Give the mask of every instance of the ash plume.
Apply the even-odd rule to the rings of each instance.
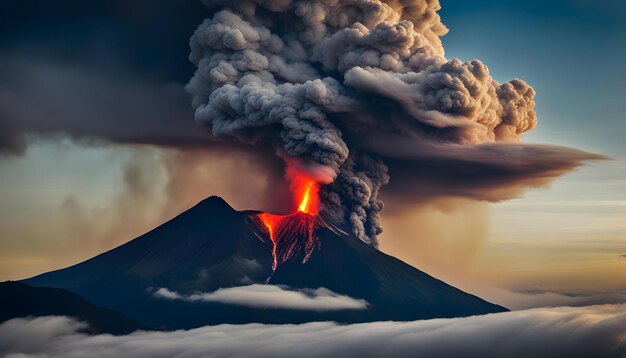
[[[440,8],[438,0],[204,0],[211,14],[198,28],[190,39],[190,59],[198,68],[186,89],[192,94],[196,121],[210,128],[214,136],[245,143],[272,143],[280,155],[292,158],[303,166],[324,166],[330,170],[332,182],[321,187],[322,211],[348,224],[353,233],[363,240],[377,246],[376,236],[382,232],[378,219],[383,206],[378,194],[385,189],[400,202],[438,195],[432,180],[445,179],[450,195],[494,201],[514,196],[524,187],[543,185],[549,180],[600,156],[557,146],[529,146],[518,143],[522,135],[537,125],[533,88],[519,78],[502,84],[491,77],[486,66],[477,60],[467,62],[445,58],[440,37],[448,32],[437,13]]]
[[[180,84],[164,83],[141,76],[135,76],[120,70],[105,75],[91,66],[68,66],[56,62],[32,59],[26,54],[6,58],[0,54],[0,139],[0,154],[21,155],[27,150],[29,136],[52,136],[61,134],[83,142],[101,142],[125,144],[143,144],[167,148],[191,149],[205,147],[210,139],[207,134],[197,130],[197,126],[188,119],[194,115],[189,108],[189,97]]]

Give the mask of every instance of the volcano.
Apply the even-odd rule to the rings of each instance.
[[[433,318],[456,317],[500,312],[506,309],[455,288],[395,258],[381,252],[343,230],[329,219],[303,210],[284,216],[254,211],[236,211],[221,198],[213,196],[153,230],[127,243],[79,264],[24,280],[29,285],[62,288],[76,293],[96,304],[122,313],[147,326],[172,329],[197,327],[210,324],[229,323],[296,323],[330,320],[345,323],[391,320],[402,321]],[[319,289],[330,290],[335,294],[367,302],[366,309],[326,310],[296,310],[282,307],[260,307],[213,301],[165,299],[154,294],[163,287],[181,297],[252,284],[273,285],[303,292]]]

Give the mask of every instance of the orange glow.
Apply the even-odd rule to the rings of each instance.
[[[273,245],[273,263],[272,267],[273,271],[282,263],[300,251],[304,253],[304,260],[308,260],[308,258],[318,243],[316,241],[313,233],[319,209],[319,183],[309,177],[304,175],[297,174],[291,178],[291,189],[294,195],[294,201],[298,210],[293,214],[287,215],[277,215],[263,212],[257,214],[258,219],[265,229]]]
[[[317,227],[320,219],[316,216],[302,212],[298,212],[290,215],[277,215],[262,212],[256,215],[261,225],[265,228],[273,246],[272,254],[273,258],[272,270],[275,271],[277,267],[291,258],[298,255],[305,263],[319,244],[314,233],[315,228]]]
[[[319,188],[317,183],[309,178],[299,177],[292,182],[292,187],[299,212],[315,215],[319,212]]]
[[[300,202],[300,204],[298,209],[300,212],[309,213],[311,201],[310,203],[311,189],[312,185],[313,187],[313,182],[310,182],[307,186],[305,190],[304,194]]]
[[[273,262],[272,269],[275,270],[277,266],[277,245],[276,238],[274,233],[275,231],[275,227],[280,223],[282,216],[265,213],[260,213],[258,216],[261,221],[266,228],[268,232],[270,239],[273,244],[273,253],[272,251],[273,258]]]

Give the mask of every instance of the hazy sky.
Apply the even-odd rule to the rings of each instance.
[[[442,15],[452,31],[444,38],[448,56],[464,58],[478,57],[490,66],[491,73],[498,79],[520,77],[531,83],[537,92],[538,128],[525,137],[525,141],[557,143],[606,154],[614,158],[614,162],[596,163],[557,181],[547,190],[538,190],[527,193],[525,198],[490,206],[492,230],[479,258],[485,266],[478,270],[503,283],[519,282],[523,285],[602,290],[626,288],[626,260],[620,256],[626,251],[626,146],[623,139],[626,135],[626,89],[622,84],[626,70],[619,62],[626,54],[626,24],[623,20],[626,13],[626,3],[615,1],[565,0],[547,1],[454,1],[443,1]],[[498,267],[497,273],[487,267]]]
[[[481,59],[498,81],[520,77],[535,87],[539,125],[523,141],[566,145],[610,156],[616,160],[591,164],[553,183],[549,188],[527,192],[525,197],[497,204],[442,202],[394,216],[384,215],[381,248],[429,273],[509,307],[524,307],[543,304],[626,301],[626,242],[626,155],[624,115],[626,108],[626,69],[623,65],[626,6],[617,1],[557,0],[549,1],[443,0],[441,15],[450,32],[443,39],[448,58]],[[220,194],[237,209],[260,208],[266,191],[276,182],[267,178],[267,168],[253,167],[260,175],[248,184],[248,196],[234,195],[243,181],[223,182],[255,162],[244,153],[231,159],[199,152],[183,155],[174,150],[84,142],[49,135],[25,138],[28,143],[0,156],[0,280],[21,278],[81,261],[133,238],[211,194]],[[10,95],[23,94],[21,107],[42,112],[53,120],[77,124],[94,109],[74,105],[91,102],[91,95],[107,99],[95,116],[134,116],[146,109],[150,119],[158,120],[160,99],[181,96],[182,86],[194,70],[187,60],[188,37],[205,15],[199,1],[135,3],[121,1],[102,4],[68,0],[52,5],[40,0],[28,5],[16,0],[0,2],[0,131],[7,130],[3,118]],[[140,106],[119,113],[112,109],[120,105],[120,88],[133,88]],[[179,114],[192,122],[191,110],[183,103]],[[122,130],[129,122],[119,121]],[[181,104],[172,100],[171,108]]]

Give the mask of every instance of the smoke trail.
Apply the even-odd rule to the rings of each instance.
[[[387,164],[404,161],[400,168],[418,168],[428,159],[439,159],[444,173],[455,175],[456,163],[461,162],[461,172],[472,162],[485,160],[480,154],[490,150],[474,150],[475,155],[468,161],[463,151],[449,151],[459,146],[470,148],[486,143],[517,142],[522,134],[535,127],[534,90],[521,79],[500,84],[491,77],[486,66],[477,61],[446,60],[440,37],[448,31],[437,13],[440,8],[438,0],[204,0],[212,15],[201,24],[190,39],[191,50],[190,59],[198,68],[186,89],[192,94],[196,121],[209,127],[215,136],[246,143],[272,143],[278,152],[303,166],[328,168],[331,183],[322,187],[322,210],[347,224],[359,238],[374,245],[381,228],[378,219],[384,204],[378,198],[379,190],[390,181]],[[566,157],[553,159],[548,164],[532,169],[533,159],[522,157],[530,164],[523,173],[513,173],[497,183],[510,181],[516,185],[528,178],[553,178],[595,156],[582,152],[568,152]],[[415,175],[409,170],[397,170],[405,191],[407,182],[419,183],[424,173]],[[501,160],[488,167],[499,173],[508,171],[508,161]],[[552,147],[536,149],[541,154],[552,153]],[[396,173],[391,173],[392,186]],[[536,180],[525,185],[538,185]]]

